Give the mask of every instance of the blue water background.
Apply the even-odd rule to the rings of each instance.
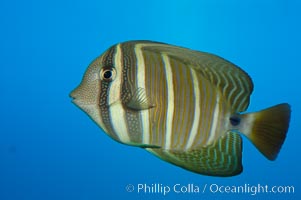
[[[1,61],[0,74],[0,104],[1,108],[0,123],[0,200],[41,200],[68,199],[77,200],[130,199],[301,199],[300,145],[301,111],[300,67],[301,3],[296,0],[254,0],[204,1],[178,0],[124,1],[69,0],[39,1],[35,0],[1,0],[0,5],[0,57]],[[209,177],[192,173],[162,161],[142,149],[126,146],[115,142],[107,136],[80,110],[71,103],[67,94],[78,85],[85,70],[89,63],[109,47],[115,43],[134,39],[143,39],[159,41],[217,54],[237,64],[250,74],[255,84],[255,88],[248,111],[256,111],[283,102],[289,102],[293,109],[290,127],[287,138],[277,160],[273,163],[264,158],[245,137],[244,139],[243,158],[244,171],[241,175],[229,178]],[[167,195],[131,192],[127,192],[125,188],[128,184],[145,184],[156,183],[171,186],[178,183],[184,185],[191,183],[200,186],[213,184],[235,186],[247,184],[252,185],[291,185],[295,187],[295,194],[271,194],[261,193],[253,196],[249,194],[219,193],[179,194],[171,193]]]

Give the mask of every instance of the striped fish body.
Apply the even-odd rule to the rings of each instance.
[[[191,171],[203,174],[217,176],[230,176],[238,174],[242,171],[241,158],[242,141],[238,131],[244,131],[251,137],[251,129],[247,124],[253,123],[254,115],[239,115],[238,113],[246,110],[253,87],[253,83],[248,75],[232,63],[212,54],[200,52],[156,42],[142,41],[131,41],[112,46],[98,58],[91,63],[85,74],[81,84],[71,94],[74,103],[84,111],[111,137],[119,142],[144,148],[162,159]],[[287,109],[288,105],[281,105]]]

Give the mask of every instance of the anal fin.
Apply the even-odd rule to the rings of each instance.
[[[201,174],[212,176],[233,176],[242,173],[242,140],[240,136],[236,133],[232,132],[228,132],[225,136],[221,137],[221,138],[211,145],[199,149],[187,150],[181,150],[147,149],[149,151],[164,160],[178,166],[190,171]]]

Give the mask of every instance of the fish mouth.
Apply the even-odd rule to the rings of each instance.
[[[81,101],[81,100],[74,97],[71,97],[71,102],[79,106],[80,105],[84,105],[83,101]]]
[[[68,96],[71,98],[71,102],[80,109],[89,115],[91,113],[93,113],[92,110],[95,109],[95,105],[93,104],[86,103],[83,99],[79,97],[72,94],[72,93]]]
[[[84,104],[82,103],[84,102],[82,102],[78,99],[71,97],[72,98],[71,101],[72,103],[81,108]]]
[[[73,101],[74,100],[77,98],[73,95],[73,93],[72,91],[69,95],[69,98],[70,96],[72,103]]]
[[[69,98],[70,97],[72,102],[74,102],[74,101],[76,98],[75,94],[74,96],[74,91],[73,91],[69,94]]]
[[[76,90],[72,91],[69,95],[70,99],[71,97],[71,102],[80,107],[84,105],[86,105],[86,103],[82,100],[80,99],[82,98],[77,97],[77,95],[75,93]]]

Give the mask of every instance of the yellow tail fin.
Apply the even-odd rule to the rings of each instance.
[[[243,132],[252,142],[263,155],[270,160],[275,160],[277,156],[286,137],[286,132],[287,134],[290,118],[290,114],[291,112],[289,104],[283,103],[285,104],[280,104],[258,112],[250,113],[241,115],[241,119],[243,120],[243,124],[241,132]]]

